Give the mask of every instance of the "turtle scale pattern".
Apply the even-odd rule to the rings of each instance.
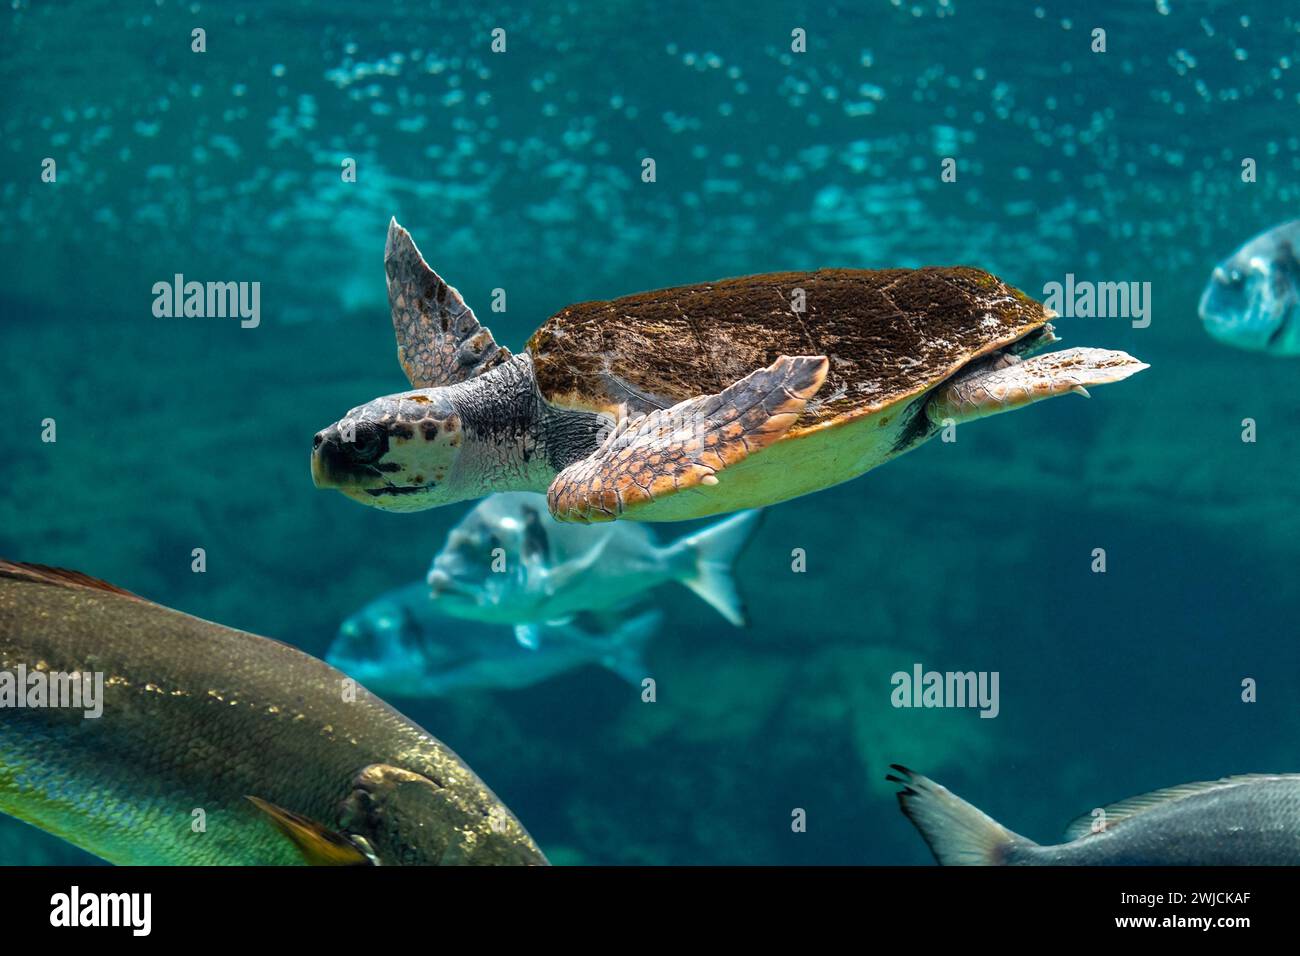
[[[696,396],[716,394],[782,355],[827,355],[831,361],[826,383],[804,410],[791,436],[829,422],[856,418],[928,388],[974,358],[1011,342],[1047,322],[1043,306],[990,274],[969,267],[928,267],[920,269],[850,270],[775,273],[647,292],[612,300],[581,303],[567,307],[543,324],[528,343],[541,393],[555,406],[611,412],[621,405],[639,414]],[[804,289],[805,311],[792,309],[792,292]]]

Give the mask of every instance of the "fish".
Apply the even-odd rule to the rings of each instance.
[[[1010,831],[939,784],[898,764],[885,779],[903,786],[897,796],[902,812],[916,826],[940,865],[1064,865],[1223,866],[1300,864],[1300,774],[1245,774],[1172,787],[1137,796],[1081,816],[1068,826],[1063,843],[1043,846]]]
[[[515,689],[537,684],[559,674],[589,664],[602,665],[636,686],[650,675],[643,661],[643,650],[661,625],[662,613],[652,610],[627,620],[608,635],[587,633],[573,624],[539,626],[540,645],[535,649],[522,647],[509,626],[455,618],[444,613],[422,580],[381,595],[343,622],[325,660],[380,694],[413,698],[439,697],[468,689]]]
[[[546,858],[513,814],[450,748],[335,669],[292,646],[183,614],[81,573],[38,565],[0,561],[0,771],[0,809],[112,863],[128,865],[301,865],[546,864]],[[33,695],[20,707],[1,692],[28,691],[42,681],[102,688],[101,713],[64,706],[37,706]]]
[[[735,626],[744,626],[744,611],[731,569],[758,522],[759,510],[741,512],[663,547],[648,529],[631,521],[587,525],[557,522],[550,517],[545,495],[525,491],[494,494],[476,505],[447,536],[427,575],[428,586],[446,613],[466,619],[513,625],[521,645],[537,647],[539,622],[565,622],[577,613],[607,611],[640,597],[660,584],[675,581],[687,586]]]
[[[1300,355],[1300,220],[1294,220],[1277,226],[1253,238],[1215,268],[1200,300],[1199,314],[1208,333],[1217,340],[1240,348],[1263,351],[1278,355]]]

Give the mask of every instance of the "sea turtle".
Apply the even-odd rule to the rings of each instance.
[[[388,511],[415,511],[504,490],[547,490],[552,515],[570,521],[688,519],[772,504],[846,481],[924,442],[948,423],[964,422],[1097,384],[1119,381],[1148,366],[1122,352],[1083,347],[1030,356],[1055,339],[1045,307],[987,272],[968,267],[792,272],[751,276],[568,306],[542,324],[519,356],[498,345],[458,294],[426,264],[406,229],[391,221],[384,260],[400,363],[415,390],[372,400],[316,435],[311,459],[314,482]]]

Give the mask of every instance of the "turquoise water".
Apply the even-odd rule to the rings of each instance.
[[[696,599],[662,591],[667,626],[650,651],[657,702],[594,666],[529,689],[396,704],[462,754],[559,863],[928,863],[931,858],[882,779],[893,761],[933,776],[1024,835],[1054,841],[1075,814],[1153,788],[1247,771],[1295,771],[1300,443],[1294,361],[1229,349],[1203,334],[1195,306],[1212,266],[1253,234],[1296,215],[1300,166],[1300,11],[1265,2],[744,4],[586,4],[26,3],[0,13],[0,383],[6,442],[0,461],[0,556],[79,569],[188,612],[324,653],[341,619],[382,591],[418,578],[467,504],[411,515],[383,514],[313,488],[307,465],[312,435],[352,405],[406,387],[394,357],[381,268],[385,229],[394,214],[505,345],[516,351],[545,317],[574,301],[773,270],[966,263],[988,269],[1032,295],[1065,278],[1150,283],[1151,320],[1061,318],[1063,344],[1125,349],[1152,366],[1128,382],[977,423],[848,484],[772,509],[738,569],[754,624],[736,632]],[[891,675],[914,665],[1000,674],[1000,711],[893,708]],[[261,321],[155,318],[153,286],[180,273],[193,280],[261,282]],[[0,863],[87,861],[78,850],[0,819]],[[190,572],[194,547],[207,550],[207,573]],[[1258,681],[1258,702],[1240,700],[1246,678]],[[206,53],[191,52],[192,29],[205,29]],[[1242,182],[1242,159],[1256,160],[1257,182]],[[793,29],[806,30],[806,53],[791,52]],[[57,443],[40,441],[46,418],[57,421]],[[506,289],[507,311],[492,313],[493,289]],[[941,180],[943,159],[956,159],[956,182]],[[1106,29],[1106,52],[1091,52],[1096,27]]]

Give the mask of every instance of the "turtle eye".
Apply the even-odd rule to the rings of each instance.
[[[361,423],[356,426],[353,443],[342,443],[345,452],[351,460],[359,464],[371,464],[380,457],[382,440],[382,434],[376,426],[370,423]]]

